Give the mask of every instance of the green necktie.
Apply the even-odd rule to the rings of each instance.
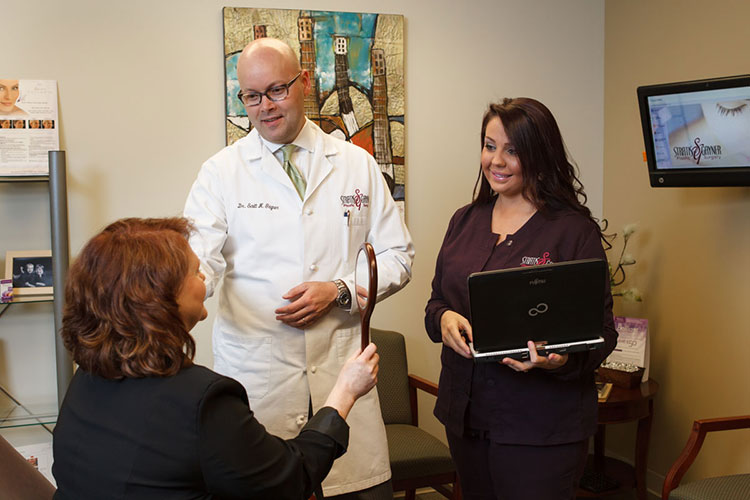
[[[306,182],[295,165],[291,161],[291,156],[292,152],[296,146],[292,144],[287,144],[282,147],[283,159],[283,168],[288,175],[295,187],[301,199],[304,199],[304,196],[306,188]]]

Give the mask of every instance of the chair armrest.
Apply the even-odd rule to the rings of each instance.
[[[438,385],[430,381],[415,375],[409,373],[409,383],[410,387],[415,387],[416,389],[420,389],[432,395],[437,396],[438,390]]]
[[[703,419],[694,421],[690,435],[683,451],[670,468],[666,476],[662,492],[662,500],[668,500],[669,493],[678,486],[684,475],[695,459],[704,441],[707,432],[741,429],[742,428],[750,428],[750,415],[741,416],[709,419]]]
[[[704,434],[708,432],[739,429],[746,428],[750,428],[750,415],[746,415],[742,416],[728,417],[696,420],[693,424],[703,430]]]
[[[437,397],[438,385],[425,379],[409,373],[408,377],[410,406],[411,408],[411,416],[412,420],[411,425],[418,426],[418,414],[417,393],[417,389],[420,389]]]

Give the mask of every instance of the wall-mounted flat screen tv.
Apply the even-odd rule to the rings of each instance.
[[[750,75],[642,86],[637,89],[650,181],[652,187],[725,186],[750,186]]]

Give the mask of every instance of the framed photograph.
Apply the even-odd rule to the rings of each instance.
[[[39,250],[37,251],[6,251],[6,279],[12,279],[13,291],[14,296],[29,295],[53,295],[52,262],[51,250]]]

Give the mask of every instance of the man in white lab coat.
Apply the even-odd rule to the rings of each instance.
[[[398,291],[409,281],[414,251],[411,239],[375,160],[365,150],[328,135],[304,116],[304,96],[310,92],[310,75],[302,69],[293,49],[279,40],[263,38],[250,43],[238,59],[237,74],[241,89],[239,96],[254,127],[250,134],[225,148],[204,163],[187,198],[184,215],[194,220],[197,230],[190,243],[201,260],[209,296],[223,276],[218,313],[213,330],[214,370],[239,380],[247,389],[251,408],[271,433],[287,438],[296,435],[307,420],[311,405],[314,412],[323,404],[344,361],[359,348],[360,331],[357,305],[351,306],[357,250],[365,240],[373,244],[378,260],[378,300]],[[357,402],[348,418],[351,429],[349,451],[338,460],[323,485],[325,498],[392,499],[387,443],[376,390]]]

